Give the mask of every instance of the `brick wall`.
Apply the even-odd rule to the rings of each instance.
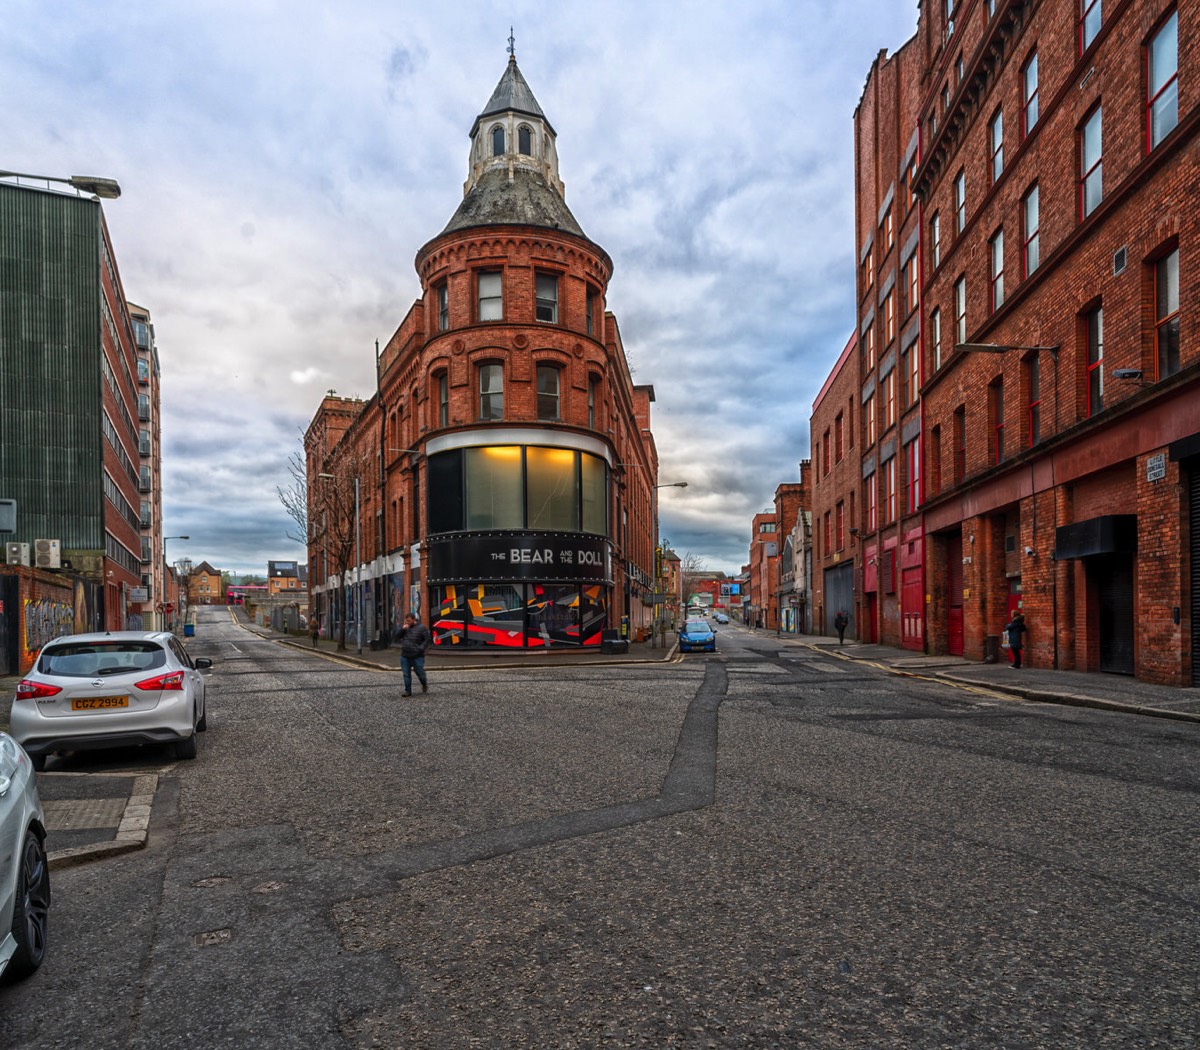
[[[813,600],[812,621],[814,633],[822,633],[827,617],[824,578],[827,571],[854,558],[860,544],[859,536],[850,534],[851,529],[861,529],[860,493],[861,482],[858,340],[852,334],[814,404],[810,421],[813,455],[811,466],[811,497],[813,537]],[[830,526],[835,536],[832,543],[826,544],[824,526],[825,514],[835,523],[838,503],[843,505],[844,533],[840,545],[836,537],[836,524]],[[837,433],[840,415],[843,436],[841,456],[837,451]]]
[[[1111,514],[1138,513],[1138,548],[1135,558],[1135,673],[1146,679],[1181,684],[1189,669],[1190,593],[1185,569],[1188,522],[1175,464],[1161,482],[1146,482],[1146,459],[1198,430],[1194,408],[1200,385],[1188,366],[1200,362],[1196,265],[1198,187],[1196,77],[1200,11],[1151,0],[1105,6],[1103,29],[1086,54],[1078,55],[1074,0],[1008,1],[988,20],[981,4],[960,5],[954,33],[946,37],[940,5],[924,6],[917,37],[929,75],[921,113],[922,157],[917,184],[923,199],[923,427],[927,463],[940,462],[941,491],[930,491],[924,520],[938,534],[928,548],[930,650],[943,651],[947,628],[945,551],[954,533],[963,540],[966,656],[978,656],[1005,621],[1009,588],[1019,586],[1029,626],[1029,664],[1093,670],[1101,665],[1097,584],[1085,560],[1053,561],[1055,528]],[[1179,15],[1179,123],[1153,151],[1146,150],[1144,90],[1145,43],[1170,9]],[[1154,265],[1164,252],[1179,250],[1181,374],[1156,383]],[[1103,112],[1103,199],[1087,218],[1078,211],[1078,129],[1098,104]],[[1086,311],[1103,310],[1102,400],[1090,399]],[[1035,182],[1039,190],[1039,266],[1027,273],[1023,262],[1023,199]],[[1040,116],[1030,136],[1021,132],[1021,67],[1036,49]],[[954,283],[966,277],[966,341],[1014,348],[1001,353],[954,353]],[[998,179],[991,178],[989,124],[999,111],[1004,117],[1004,168]],[[1004,301],[992,303],[991,242],[1003,230]],[[953,182],[960,169],[966,178],[966,226],[960,236],[953,232]],[[963,410],[966,480],[954,484],[954,418]],[[1031,380],[1036,369],[1040,379],[1040,435],[1030,433]],[[935,368],[929,318],[936,308],[942,319],[941,368]],[[936,210],[941,220],[940,262],[934,263],[928,220]],[[1142,369],[1146,382],[1118,380],[1116,369]],[[1003,412],[997,417],[996,390],[1003,393]],[[952,106],[941,105],[946,85]]]

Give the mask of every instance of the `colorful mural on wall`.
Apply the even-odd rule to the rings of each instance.
[[[43,597],[25,599],[23,603],[23,618],[24,630],[22,643],[26,659],[31,660],[47,642],[57,637],[74,633],[75,621],[75,610],[72,601]]]

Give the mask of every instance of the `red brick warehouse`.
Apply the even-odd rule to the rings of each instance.
[[[1197,345],[1197,126],[1196,78],[1200,17],[1194,6],[1151,0],[1102,5],[1098,0],[949,0],[923,5],[916,36],[872,68],[856,118],[859,375],[862,415],[861,550],[856,557],[856,601],[882,641],[980,659],[998,657],[1003,624],[1021,607],[1029,623],[1028,662],[1034,666],[1110,671],[1177,685],[1200,682],[1200,349]]]

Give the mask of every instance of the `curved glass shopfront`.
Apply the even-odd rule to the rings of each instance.
[[[427,466],[429,535],[423,545],[424,570],[432,608],[430,623],[435,645],[532,649],[600,645],[607,621],[612,582],[612,546],[608,536],[608,465],[601,456],[578,449],[517,444],[506,444],[452,449],[430,453]]]

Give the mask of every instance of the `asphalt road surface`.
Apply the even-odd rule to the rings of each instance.
[[[732,626],[719,628],[717,656],[691,654],[672,664],[438,671],[427,695],[402,700],[400,675],[360,669],[256,637],[213,609],[188,644],[193,654],[213,657],[208,728],[195,761],[178,763],[156,748],[68,759],[59,769],[155,771],[161,777],[145,850],[55,873],[50,958],[34,979],[0,991],[0,1048],[314,1047],[1194,1047],[1200,1042],[1199,725],[1022,702],[880,671]]]

